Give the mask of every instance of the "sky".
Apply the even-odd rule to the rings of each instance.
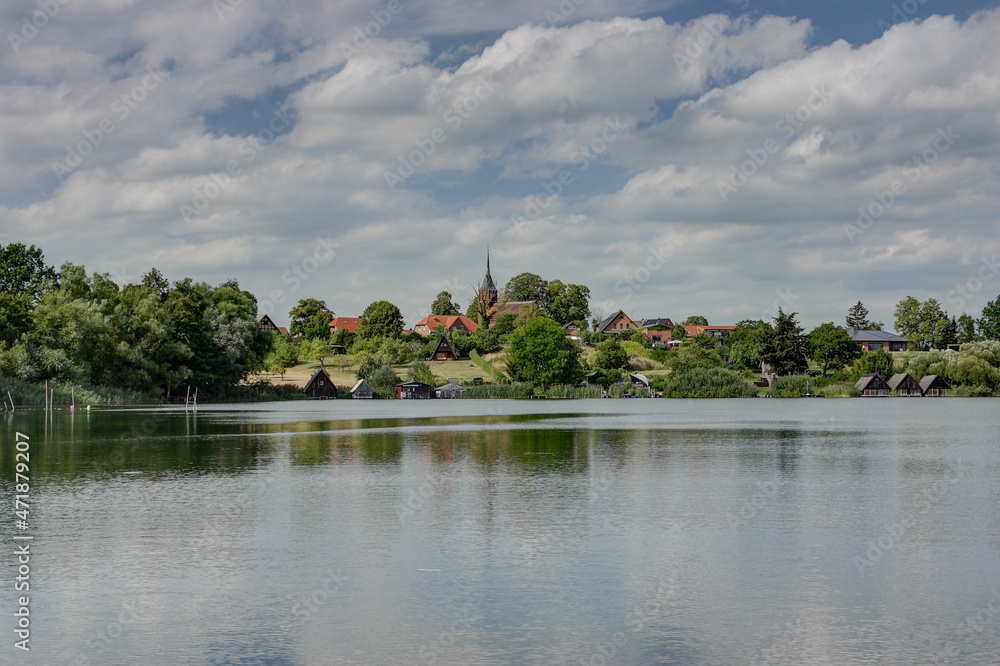
[[[827,320],[842,323],[848,307],[859,299],[891,329],[895,304],[907,296],[938,299],[950,314],[977,314],[1000,290],[1000,3],[932,0],[879,1],[487,0],[266,1],[262,0],[41,0],[4,2],[0,13],[0,242],[36,244],[56,267],[67,261],[133,283],[154,266],[172,280],[188,277],[214,285],[235,278],[279,325],[299,298],[321,298],[339,316],[357,316],[375,299],[395,302],[411,327],[445,289],[464,310],[485,270],[487,247],[498,286],[522,271],[590,287],[594,315],[624,311],[634,318],[705,316],[715,325],[794,311],[807,329]]]

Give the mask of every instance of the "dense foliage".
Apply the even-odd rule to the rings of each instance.
[[[561,326],[553,320],[546,317],[536,317],[511,335],[510,342],[506,355],[507,371],[512,380],[544,385],[551,384],[575,384],[583,379],[583,370],[579,360],[581,351],[579,346],[567,338]]]
[[[220,395],[263,367],[272,345],[272,334],[260,331],[256,319],[256,299],[232,280],[215,287],[185,279],[169,285],[154,268],[139,284],[118,285],[106,274],[87,275],[84,267],[66,263],[39,287],[37,301],[0,299],[0,321],[5,325],[0,335],[0,374],[30,382],[51,380],[155,393],[177,392],[187,385],[199,387],[203,396]],[[48,270],[34,268],[36,273],[47,274]]]

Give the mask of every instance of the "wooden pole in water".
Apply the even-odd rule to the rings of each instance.
[[[9,390],[8,392],[8,398],[9,396],[11,406],[11,410],[14,411],[15,409],[14,402],[11,396]]]
[[[193,407],[196,412],[197,409],[197,401],[198,387],[195,387],[195,390],[193,403]]]
[[[49,408],[49,393],[48,380],[46,380],[45,385],[44,409],[45,412],[47,412]]]
[[[187,394],[185,400],[185,411],[189,410],[188,409],[188,405],[190,396],[190,385],[188,385],[187,388]]]

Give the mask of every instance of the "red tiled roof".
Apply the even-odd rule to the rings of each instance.
[[[333,330],[347,330],[353,333],[356,332],[358,326],[363,319],[360,317],[336,317],[329,323],[329,327]]]
[[[464,316],[445,316],[429,315],[418,321],[413,330],[422,335],[428,335],[438,327],[443,326],[446,331],[466,331],[470,333],[474,333],[479,329],[479,325],[469,318]]]

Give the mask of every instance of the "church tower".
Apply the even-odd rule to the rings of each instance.
[[[487,248],[487,261],[486,274],[480,285],[478,295],[478,300],[480,313],[485,313],[498,302],[498,291],[491,275],[490,268],[489,248]]]

